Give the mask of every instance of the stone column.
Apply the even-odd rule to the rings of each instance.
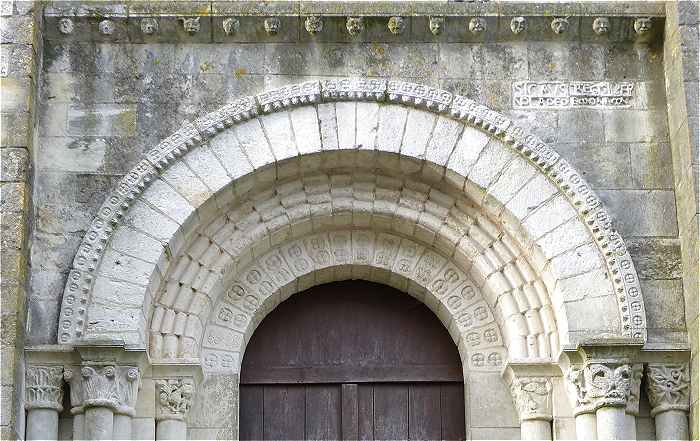
[[[643,363],[631,364],[631,368],[630,389],[625,410],[624,433],[625,439],[636,439],[637,432],[636,427],[636,419],[639,415],[640,393],[641,385],[644,369]]]
[[[119,367],[120,374],[118,378],[119,396],[119,402],[114,414],[114,423],[113,438],[116,440],[128,440],[132,439],[132,420],[135,415],[135,408],[140,382],[140,376],[139,369],[135,367]]]
[[[85,439],[84,426],[84,414],[82,386],[82,378],[73,367],[64,367],[64,379],[70,386],[71,413],[73,417],[73,440],[81,440]]]
[[[85,439],[94,440],[121,439],[131,439],[131,420],[134,414],[134,409],[140,378],[138,368],[134,367],[119,367],[112,365],[84,365],[81,370],[82,406],[84,410],[83,431]]]
[[[552,417],[552,385],[550,379],[545,377],[522,377],[513,379],[510,388],[521,422],[521,439],[526,440],[552,440],[552,435],[551,425]]]
[[[63,368],[59,366],[28,366],[25,373],[25,408],[27,409],[26,440],[56,440],[58,436],[58,414],[63,410]]]
[[[597,440],[597,424],[595,408],[589,395],[585,380],[584,371],[580,368],[570,368],[566,375],[565,383],[571,404],[574,410],[577,440]]]
[[[649,364],[647,368],[647,387],[650,403],[652,407],[651,415],[655,420],[656,436],[657,440],[689,440],[688,421],[690,380],[688,370],[688,364]]]
[[[597,437],[601,440],[612,440],[635,439],[636,435],[629,439],[628,426],[626,419],[627,400],[630,394],[632,373],[632,368],[630,364],[604,363],[592,362],[585,367],[584,374],[589,396],[593,402],[596,412]]]
[[[192,403],[192,399],[194,392],[194,381],[190,378],[179,378],[175,379],[164,379],[156,381],[156,391],[158,394],[156,420],[156,440],[184,440],[187,436],[187,427],[185,419]]]

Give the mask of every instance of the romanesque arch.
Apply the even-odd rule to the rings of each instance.
[[[395,268],[368,261],[314,263],[308,242],[316,238],[362,230],[391,237],[442,255],[422,280],[417,272],[401,275],[434,298],[439,272],[451,267],[461,281],[471,279],[495,318],[511,359],[552,357],[562,343],[575,343],[583,337],[610,335],[645,338],[645,313],[636,273],[620,236],[611,227],[608,214],[579,173],[541,141],[501,115],[460,96],[426,86],[395,81],[350,79],[303,83],[245,97],[183,127],[152,150],[122,181],[105,201],[79,249],[65,289],[58,335],[62,343],[99,339],[121,340],[137,347],[149,346],[154,358],[196,358],[216,351],[212,348],[203,349],[234,281],[242,281],[255,270],[263,274],[264,260],[295,243],[304,244],[311,269],[287,280],[259,279],[273,284],[248,307],[250,327],[239,329],[246,340],[261,317],[282,298],[312,280],[329,277],[327,268],[370,267],[401,276]],[[454,310],[434,308],[448,327],[455,319]],[[600,315],[583,317],[576,312],[591,307],[593,300]],[[372,255],[387,251],[374,241]],[[233,302],[244,313],[247,306]],[[466,337],[452,333],[457,342]],[[437,305],[445,299],[425,301]]]

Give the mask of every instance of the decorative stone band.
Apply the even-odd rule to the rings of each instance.
[[[59,412],[63,410],[63,368],[59,366],[30,366],[26,369],[25,378],[25,407],[27,410],[36,409],[53,409]]]
[[[184,420],[191,407],[194,390],[194,381],[190,378],[179,378],[175,379],[166,379],[156,380],[156,390],[158,395],[157,404],[157,411],[156,420],[162,420],[172,419],[177,420]]]
[[[647,367],[647,389],[650,403],[652,407],[651,414],[652,417],[659,413],[671,410],[679,410],[688,412],[689,408],[690,384],[690,379],[688,369],[688,365],[684,363],[667,365],[661,364],[649,364]]]
[[[545,377],[524,377],[520,378],[515,378],[511,384],[510,389],[521,421],[532,420],[552,420],[552,385],[550,380]]]
[[[66,368],[64,378],[71,384],[71,402],[73,414],[80,413],[87,407],[108,407],[118,414],[134,416],[137,396],[140,383],[140,373],[138,368],[130,366],[119,366],[108,365],[104,366],[81,366],[79,375],[71,368]]]
[[[59,325],[59,343],[70,343],[83,337],[86,317],[86,308],[89,304],[94,282],[94,273],[101,261],[106,245],[132,202],[158,174],[191,149],[226,128],[259,114],[323,101],[356,100],[389,101],[421,108],[441,114],[448,114],[500,139],[543,172],[566,196],[585,221],[606,263],[608,273],[616,290],[623,336],[646,340],[646,319],[638,277],[630,256],[621,237],[612,227],[611,221],[601,202],[581,175],[552,149],[539,139],[501,114],[476,103],[468,98],[424,85],[384,79],[346,78],[320,82],[312,81],[271,90],[252,97],[244,97],[192,122],[185,122],[181,128],[154,148],[118,183],[117,187],[106,199],[89,228],[78,250],[65,287]]]

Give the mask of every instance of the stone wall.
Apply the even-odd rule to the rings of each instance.
[[[697,3],[668,4],[667,17],[651,20],[657,32],[652,40],[640,42],[629,36],[632,19],[615,21],[615,31],[603,37],[591,32],[592,17],[576,18],[562,35],[549,31],[550,18],[545,19],[535,7],[525,6],[518,14],[539,16],[530,21],[530,33],[512,35],[507,19],[488,15],[483,36],[469,33],[466,16],[449,18],[441,35],[430,34],[427,17],[413,17],[399,36],[387,31],[387,17],[368,18],[359,39],[346,35],[344,11],[324,19],[324,30],[315,37],[305,31],[303,19],[282,10],[281,29],[275,36],[265,32],[265,10],[241,18],[239,33],[230,37],[222,33],[220,17],[203,20],[201,31],[194,35],[172,30],[169,39],[142,37],[137,22],[116,19],[117,31],[111,37],[98,34],[94,17],[76,19],[76,30],[69,36],[58,31],[56,18],[49,15],[43,25],[41,11],[19,2],[5,2],[2,36],[2,200],[3,416],[18,401],[12,396],[16,365],[21,378],[21,350],[25,325],[24,282],[29,257],[27,344],[56,344],[59,309],[67,274],[83,235],[108,191],[147,151],[182,125],[242,95],[253,95],[265,89],[305,80],[352,76],[387,77],[428,84],[468,96],[503,113],[540,136],[582,172],[607,205],[629,247],[640,277],[647,307],[650,344],[665,348],[684,348],[688,343],[686,328],[696,343],[698,323],[697,300],[698,157],[697,121],[686,116],[697,115],[697,64]],[[532,108],[518,99],[523,82],[569,83],[581,81],[605,81],[633,86],[629,106],[554,107]],[[37,136],[33,136],[34,87],[40,89],[37,98]],[[654,433],[650,420],[642,418],[638,429],[644,434]],[[698,418],[697,382],[693,391],[693,420]],[[12,432],[15,422],[3,419],[3,430]],[[698,372],[696,346],[693,370]],[[27,256],[27,231],[32,254]],[[45,39],[35,37],[43,27]],[[284,10],[284,3],[268,7]],[[501,432],[501,438],[518,434]]]
[[[698,299],[700,287],[698,276],[700,272],[698,232],[700,206],[699,202],[700,182],[699,170],[700,159],[698,125],[698,2],[683,1],[685,2],[668,2],[667,9],[666,38],[664,44],[665,68],[669,129],[674,171],[674,180],[683,269],[683,287],[685,294],[685,315],[692,347],[691,370],[696,377],[700,371],[698,348],[700,322],[698,312]],[[692,427],[695,440],[700,434],[700,429],[697,422],[700,409],[697,381],[691,392],[691,420],[696,422]]]
[[[0,348],[2,361],[1,371],[0,436],[4,439],[14,439],[23,435],[24,417],[22,398],[24,370],[23,355],[26,312],[26,287],[28,256],[28,234],[31,227],[31,159],[36,128],[36,90],[42,50],[40,29],[42,20],[40,9],[28,1],[5,1],[0,4],[0,88],[2,92],[2,108],[0,116],[0,194],[1,240],[2,256],[0,260],[0,285],[2,305]]]

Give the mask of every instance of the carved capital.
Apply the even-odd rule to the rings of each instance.
[[[29,410],[38,408],[49,409],[54,409],[59,412],[63,410],[63,368],[59,366],[30,366],[26,369],[25,378],[25,408]]]
[[[688,364],[649,364],[647,368],[647,387],[650,404],[652,405],[651,416],[670,410],[681,410],[687,412],[689,409],[689,401],[690,379],[688,369]]]
[[[550,380],[545,377],[524,377],[522,378],[515,378],[511,384],[511,392],[518,411],[521,421],[530,420],[552,420],[552,385]]]
[[[164,379],[156,381],[156,390],[158,394],[157,407],[157,414],[156,418],[159,420],[168,419],[183,420],[186,416],[190,409],[194,392],[194,381],[189,378],[179,378],[175,379]]]
[[[595,411],[592,399],[589,394],[589,390],[587,386],[583,368],[579,367],[573,367],[567,372],[565,378],[565,383],[570,402],[574,410],[574,416],[575,416],[585,413],[591,413]]]
[[[85,407],[110,407],[117,413],[133,416],[140,380],[139,368],[129,366],[100,365],[96,366],[84,365],[80,371],[80,386],[82,398],[80,406]]]
[[[630,391],[627,401],[626,409],[626,413],[632,415],[637,416],[639,415],[640,395],[641,385],[644,369],[643,364],[639,363],[631,365]]]
[[[584,377],[588,395],[596,409],[602,407],[627,407],[627,401],[631,391],[632,371],[631,364],[589,363],[584,370]]]
[[[65,367],[63,373],[64,380],[70,385],[70,391],[71,413],[74,415],[82,413],[84,409],[83,406],[82,377],[80,374],[80,370],[73,367]]]

